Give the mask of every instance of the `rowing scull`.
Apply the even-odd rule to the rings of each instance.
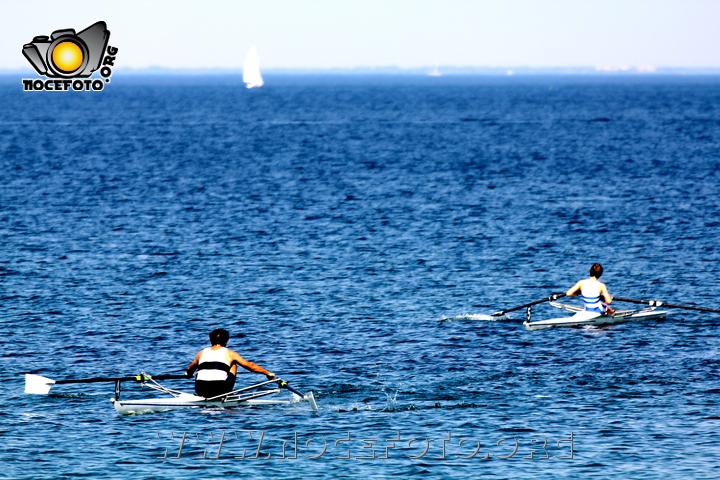
[[[66,383],[115,382],[115,397],[111,399],[115,409],[118,413],[124,415],[166,411],[183,408],[210,408],[214,407],[227,408],[246,406],[271,405],[289,405],[304,401],[308,402],[312,410],[319,410],[312,391],[305,395],[290,386],[283,379],[276,378],[229,392],[215,397],[207,398],[168,388],[158,383],[155,378],[185,378],[181,376],[161,376],[154,378],[144,373],[133,377],[99,378],[75,380],[61,380],[57,381],[37,375],[26,374],[25,393],[42,394],[48,394],[52,385]],[[125,381],[136,381],[147,387],[154,389],[169,396],[163,398],[120,400],[120,384]],[[273,395],[280,395],[284,389],[292,393],[292,397],[288,399],[264,398]]]
[[[303,394],[292,389],[292,398],[287,400],[264,398],[270,395],[280,394],[284,388],[291,388],[279,378],[253,385],[225,394],[210,398],[206,398],[184,392],[169,389],[151,380],[146,386],[170,395],[168,398],[129,400],[111,399],[115,409],[118,413],[123,415],[159,412],[183,408],[230,408],[244,406],[269,405],[289,405],[306,400],[313,411],[318,409],[313,393]],[[271,384],[275,384],[275,388],[266,388]]]
[[[669,312],[656,310],[655,306],[638,310],[616,311],[611,314],[603,314],[590,311],[586,311],[581,307],[553,302],[549,302],[552,306],[572,311],[576,313],[570,317],[565,317],[539,321],[534,322],[530,322],[530,308],[528,308],[528,316],[523,324],[528,331],[558,327],[570,327],[599,326],[623,323],[636,320],[654,320],[663,319],[667,316]]]

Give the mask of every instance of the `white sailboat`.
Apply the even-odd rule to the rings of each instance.
[[[264,83],[260,73],[258,56],[256,46],[251,46],[245,60],[243,71],[243,80],[247,88],[261,87]]]

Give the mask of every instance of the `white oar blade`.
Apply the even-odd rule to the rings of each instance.
[[[317,412],[318,408],[314,395],[312,391],[310,391],[305,397],[308,401],[312,410]]]
[[[25,374],[25,394],[40,394],[44,395],[49,393],[51,386],[55,381],[46,377],[41,376],[32,374]]]

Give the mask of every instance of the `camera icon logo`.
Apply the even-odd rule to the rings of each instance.
[[[29,43],[24,45],[22,52],[38,73],[50,78],[82,78],[89,77],[100,67],[105,49],[109,40],[110,33],[107,29],[105,22],[99,21],[77,34],[74,29],[63,29],[52,32],[51,36],[37,36]]]

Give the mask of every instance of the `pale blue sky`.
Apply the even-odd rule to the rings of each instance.
[[[65,28],[80,30],[103,19],[111,32],[110,44],[119,48],[117,67],[240,68],[249,45],[257,45],[262,68],[282,68],[423,67],[437,64],[464,67],[551,67],[555,66],[630,67],[720,67],[720,0],[338,0],[298,0],[116,1],[6,0],[0,3],[0,69],[17,69],[30,67],[21,53],[22,45],[37,35],[49,35],[53,30]]]

